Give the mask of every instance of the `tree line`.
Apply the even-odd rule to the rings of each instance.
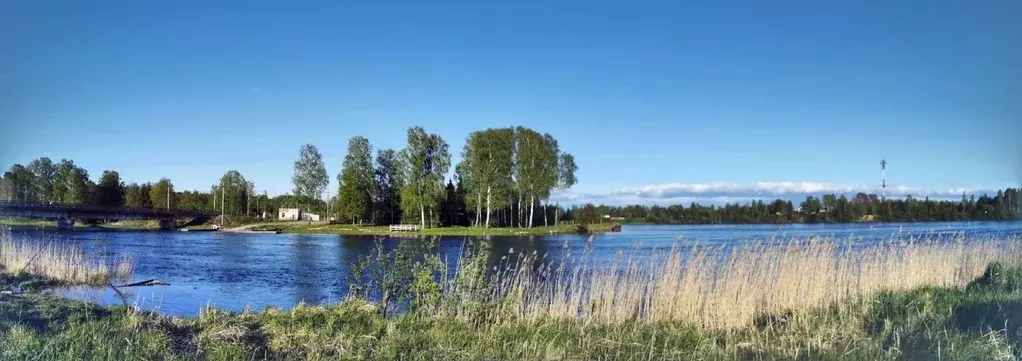
[[[1018,220],[1022,214],[1022,205],[1019,198],[1020,189],[1008,188],[992,196],[984,194],[978,197],[963,195],[959,201],[920,199],[909,196],[903,199],[882,199],[874,194],[859,193],[850,198],[844,195],[827,194],[820,197],[808,196],[796,206],[792,201],[779,199],[770,202],[756,200],[746,204],[704,205],[693,203],[689,205],[653,206],[640,205],[614,206],[585,204],[568,210],[572,219],[584,223],[600,222],[602,218],[611,217],[633,223],[670,224],[745,224],[768,223],[840,223],[863,222],[897,222]]]
[[[407,145],[402,149],[373,149],[367,137],[352,136],[337,179],[337,192],[328,200],[321,199],[330,182],[322,156],[314,145],[303,145],[294,164],[293,193],[272,197],[257,192],[254,184],[236,170],[229,170],[207,191],[177,191],[169,178],[143,183],[124,183],[116,170],[105,170],[94,183],[86,170],[66,158],[56,163],[45,157],[10,167],[0,179],[0,200],[152,208],[188,209],[232,216],[275,216],[280,208],[301,208],[307,212],[325,214],[345,223],[368,224],[416,223],[424,227],[442,226],[523,227],[555,224],[567,220],[583,224],[596,223],[609,217],[627,222],[665,224],[752,223],[898,222],[1020,219],[1019,189],[1007,188],[992,196],[964,196],[958,201],[907,198],[884,200],[873,194],[809,196],[796,205],[790,200],[755,200],[745,204],[648,206],[577,205],[567,209],[549,201],[553,193],[575,185],[577,167],[572,154],[560,151],[556,138],[525,127],[492,128],[473,132],[466,137],[459,162],[452,167],[450,147],[444,139],[417,126],[407,130]]]
[[[167,178],[162,178],[155,182],[125,183],[116,170],[104,170],[97,181],[91,180],[87,171],[75,164],[73,160],[64,159],[55,164],[48,156],[32,160],[28,165],[14,164],[0,177],[0,200],[23,202],[36,202],[66,204],[82,204],[113,207],[122,207],[194,210],[231,216],[254,216],[264,214],[275,215],[280,207],[295,207],[302,205],[317,211],[325,209],[326,202],[316,199],[307,199],[290,195],[283,195],[271,198],[264,194],[256,194],[255,185],[236,170],[229,170],[221,177],[219,182],[211,187],[209,192],[175,190],[173,182]]]
[[[552,135],[521,127],[479,130],[469,134],[461,152],[461,161],[452,168],[451,149],[443,138],[420,127],[412,127],[407,130],[407,145],[402,149],[379,149],[374,153],[368,138],[356,135],[349,140],[347,152],[337,176],[338,190],[327,202],[321,198],[330,183],[322,155],[313,144],[301,145],[294,168],[292,193],[271,198],[256,191],[255,185],[236,170],[228,170],[208,192],[192,191],[176,191],[170,179],[164,178],[155,182],[125,183],[116,171],[106,169],[96,183],[89,179],[88,172],[67,159],[55,164],[45,157],[34,160],[27,166],[15,164],[0,179],[0,199],[25,202],[52,202],[66,204],[88,204],[117,207],[188,209],[232,216],[276,216],[279,207],[300,208],[306,212],[326,214],[346,223],[371,224],[415,223],[423,227],[444,226],[508,226],[531,227],[537,224],[555,224],[567,214],[559,207],[550,204],[550,197],[555,190],[568,188],[576,183],[575,173],[577,169],[573,156],[560,150],[557,141]]]
[[[453,177],[447,178],[452,166],[450,146],[441,136],[429,133],[422,126],[407,129],[406,146],[401,150],[385,149],[377,150],[374,158],[372,146],[367,138],[357,135],[349,139],[347,153],[337,176],[338,191],[330,200],[334,215],[343,222],[362,224],[414,223],[423,227],[442,226],[507,226],[532,227],[540,222],[546,225],[559,221],[557,207],[549,206],[549,200],[554,190],[570,188],[576,181],[575,174],[577,167],[571,154],[561,151],[555,137],[524,127],[513,127],[481,130],[470,133],[461,152],[461,161],[454,166]],[[313,145],[301,147],[299,160],[295,162],[294,194],[318,199],[329,183],[321,156]]]

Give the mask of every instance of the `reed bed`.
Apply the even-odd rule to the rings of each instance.
[[[490,323],[503,319],[575,319],[590,323],[611,324],[636,321],[653,323],[662,321],[683,322],[706,330],[723,330],[747,327],[784,315],[796,315],[821,307],[854,305],[848,301],[861,299],[883,291],[909,290],[924,286],[960,288],[980,275],[991,262],[1022,265],[1017,239],[970,239],[961,236],[894,239],[866,245],[830,238],[791,239],[785,242],[768,241],[729,246],[682,243],[642,258],[627,257],[621,252],[610,265],[582,256],[574,261],[555,265],[549,262],[535,268],[537,255],[524,255],[503,263],[491,274],[487,289]],[[462,316],[473,314],[464,305],[474,291],[471,283],[462,278],[478,278],[478,265],[462,259],[460,268],[447,284],[446,297],[457,299],[439,312]]]
[[[46,241],[20,242],[15,240],[9,232],[0,229],[0,270],[13,274],[29,274],[38,275],[55,282],[70,284],[90,284],[97,285],[106,284],[115,279],[126,280],[133,271],[134,265],[130,258],[125,257],[112,261],[91,257],[78,245],[63,243],[57,240]]]

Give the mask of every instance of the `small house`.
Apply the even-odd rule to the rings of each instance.
[[[283,220],[296,221],[300,219],[301,215],[300,209],[296,208],[280,208],[278,212],[279,217],[278,218],[279,220]]]

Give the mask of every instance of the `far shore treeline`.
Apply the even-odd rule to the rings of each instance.
[[[454,164],[452,177],[451,151],[446,140],[417,126],[407,130],[407,146],[403,149],[373,149],[367,137],[352,136],[337,179],[338,184],[329,201],[322,200],[330,181],[322,156],[313,144],[301,145],[294,168],[292,193],[273,197],[256,191],[256,186],[236,170],[229,170],[207,191],[177,191],[169,178],[143,183],[125,183],[115,170],[105,170],[94,183],[86,170],[67,159],[55,162],[45,157],[9,167],[0,180],[0,200],[127,207],[189,209],[243,219],[265,215],[275,219],[279,208],[300,208],[306,212],[329,216],[339,222],[358,224],[418,224],[424,226],[531,227],[553,225],[566,221],[582,224],[612,222],[677,224],[892,222],[983,220],[1015,220],[1022,214],[1018,189],[1009,188],[994,195],[966,196],[957,201],[922,199],[882,199],[874,194],[808,196],[796,204],[790,200],[754,201],[745,204],[648,206],[573,205],[567,208],[551,202],[552,193],[572,187],[577,182],[574,156],[561,151],[554,136],[519,126],[470,132],[461,151],[460,163]]]
[[[1008,188],[992,196],[984,194],[978,197],[963,195],[959,201],[920,199],[909,196],[903,199],[882,199],[874,194],[858,193],[850,198],[844,195],[826,194],[821,197],[808,196],[799,203],[778,199],[771,202],[756,200],[746,204],[727,204],[723,206],[705,206],[695,203],[688,205],[655,206],[633,205],[626,206],[586,205],[570,211],[574,218],[594,220],[604,215],[630,223],[669,224],[737,224],[891,222],[970,221],[1018,220],[1022,212],[1019,196],[1020,189]]]

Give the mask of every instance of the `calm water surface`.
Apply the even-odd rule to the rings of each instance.
[[[84,231],[64,232],[14,231],[15,240],[34,242],[49,241],[81,244],[93,254],[114,258],[128,254],[135,262],[134,280],[157,279],[169,282],[170,286],[128,288],[126,293],[129,300],[143,308],[178,315],[196,315],[203,306],[212,305],[229,310],[258,309],[271,305],[287,308],[299,302],[314,303],[335,302],[344,297],[348,289],[345,281],[350,275],[349,265],[374,249],[374,237],[359,236],[284,234],[275,235],[202,232],[152,232]],[[401,249],[418,254],[435,252],[452,261],[472,242],[487,242],[492,261],[510,252],[546,254],[554,260],[586,254],[597,265],[609,265],[618,253],[640,256],[684,242],[723,245],[733,245],[745,242],[783,242],[793,237],[822,236],[857,244],[870,244],[888,239],[933,238],[943,239],[963,235],[969,239],[1005,238],[1022,235],[1022,222],[962,222],[950,223],[808,225],[713,225],[679,226],[625,225],[622,232],[595,235],[591,238],[583,235],[557,235],[534,237],[441,237],[434,248],[426,247],[429,242],[421,238],[387,238],[382,241],[387,250]],[[117,304],[123,302],[107,289],[74,288],[60,292],[66,296],[109,304]]]

